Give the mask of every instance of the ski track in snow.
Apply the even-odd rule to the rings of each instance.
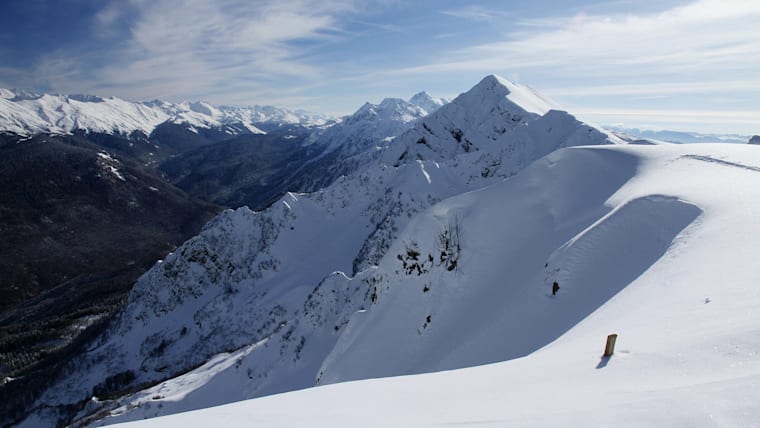
[[[709,156],[691,155],[686,155],[681,158],[701,161],[730,167],[734,167],[756,172],[760,172],[760,167],[756,167],[750,166],[735,162],[732,162],[724,160]]]

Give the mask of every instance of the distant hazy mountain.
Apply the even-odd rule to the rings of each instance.
[[[614,126],[607,126],[606,128],[612,131],[640,138],[663,141],[673,143],[734,143],[741,144],[746,143],[749,137],[735,134],[705,134],[693,132],[674,131],[666,130],[655,131],[651,130],[643,130],[635,128],[626,128]]]
[[[132,102],[113,97],[106,98],[90,95],[35,94],[15,90],[1,89],[0,94],[0,132],[10,132],[21,135],[31,135],[43,133],[68,133],[78,130],[96,133],[117,134],[123,136],[132,136],[135,132],[147,137],[162,123],[185,124],[191,132],[197,132],[197,128],[214,128],[233,135],[244,129],[252,133],[264,133],[259,127],[266,128],[278,127],[283,124],[308,126],[323,125],[331,119],[327,116],[303,111],[295,111],[268,106],[236,107],[216,106],[203,102],[171,103],[159,100],[144,102]]]

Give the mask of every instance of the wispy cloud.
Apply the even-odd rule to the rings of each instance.
[[[542,92],[550,93],[554,96],[618,96],[622,95],[643,96],[659,96],[693,94],[722,94],[726,92],[745,91],[749,88],[760,88],[760,78],[756,79],[717,79],[709,81],[700,81],[688,82],[678,81],[637,83],[606,85],[586,85],[581,87],[575,86],[546,87],[541,88]]]
[[[439,13],[457,18],[478,22],[490,22],[498,20],[502,20],[510,16],[510,13],[504,11],[486,7],[481,5],[469,5],[465,7],[443,10]]]
[[[404,27],[398,25],[382,23],[372,22],[361,20],[352,20],[352,22],[368,27],[383,31],[390,32],[395,32],[400,33],[405,32]]]
[[[104,31],[125,15],[134,16],[127,39],[109,52],[95,55],[65,51],[58,51],[41,59],[35,73],[37,77],[62,91],[79,90],[118,95],[133,99],[160,97],[171,99],[184,96],[202,96],[206,94],[213,100],[230,100],[230,95],[245,93],[246,98],[273,91],[267,88],[283,86],[283,81],[292,80],[297,87],[302,81],[320,79],[326,70],[300,59],[308,51],[304,43],[339,37],[337,16],[354,12],[358,8],[351,0],[298,0],[285,3],[272,0],[253,2],[242,0],[132,0],[128,2],[109,2],[94,18],[94,28]]]
[[[94,26],[93,31],[96,37],[105,37],[114,35],[117,33],[115,27],[118,21],[123,17],[124,11],[123,6],[118,3],[106,3],[104,7],[95,14],[93,25]]]
[[[725,79],[729,73],[732,80],[736,73],[747,73],[760,67],[760,2],[749,0],[702,0],[662,12],[637,15],[600,15],[580,14],[569,17],[519,22],[519,30],[505,33],[498,41],[468,47],[449,52],[445,56],[446,60],[396,70],[400,74],[440,73],[455,71],[533,70],[538,75],[561,72],[572,78],[621,77],[634,81],[636,77],[675,77],[706,81]]]
[[[85,92],[129,98],[201,99],[228,104],[268,103],[346,113],[367,100],[425,89],[450,98],[487,74],[495,73],[533,85],[572,110],[615,106],[635,109],[682,108],[692,102],[713,102],[707,109],[752,109],[752,100],[760,97],[760,2],[753,0],[665,0],[666,7],[627,0],[598,2],[586,0],[548,12],[536,7],[509,9],[492,0],[483,0],[475,4],[457,0],[446,2],[443,10],[431,9],[428,3],[393,0],[148,0],[102,0],[99,11],[90,15],[89,33],[35,51],[36,44],[11,52],[6,42],[0,48],[4,63],[0,71],[0,83],[61,92]],[[11,59],[26,55],[24,62]]]

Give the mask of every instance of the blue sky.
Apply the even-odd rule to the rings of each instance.
[[[760,0],[561,1],[347,0],[48,0],[0,0],[0,86],[40,91],[87,93],[131,99],[201,100],[228,105],[268,104],[340,114],[352,113],[365,101],[378,102],[385,97],[408,97],[422,89],[451,99],[491,73],[534,87],[570,111],[594,123],[708,132],[760,133]]]

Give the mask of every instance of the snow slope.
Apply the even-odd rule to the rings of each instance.
[[[760,340],[757,323],[760,306],[755,221],[760,213],[760,152],[751,146],[703,144],[691,145],[583,147],[555,151],[507,181],[442,201],[411,221],[378,266],[351,279],[341,276],[329,288],[348,291],[371,272],[376,297],[348,315],[322,368],[319,384],[494,363],[489,365],[430,374],[350,382],[273,396],[127,425],[169,427],[188,425],[265,426],[573,426],[757,426],[760,419]],[[214,394],[240,388],[247,365],[245,350],[217,357],[240,363],[214,372],[224,383],[190,384],[190,380],[216,369],[209,364],[183,378],[159,385],[137,405],[128,419],[154,416],[192,396],[194,407],[218,402]],[[451,218],[459,218],[460,238],[456,269],[449,270],[451,255],[441,258],[441,232],[448,230]],[[608,333],[619,333],[616,353],[610,358],[600,357]],[[410,246],[419,251],[420,271],[408,256]],[[551,296],[551,282],[560,283],[559,294]],[[308,337],[302,352],[307,353],[315,337]]]
[[[38,401],[38,417],[59,419],[58,406],[83,406],[73,418],[84,424],[113,413],[120,420],[165,414],[312,386],[319,383],[363,377],[353,360],[344,372],[335,371],[333,362],[348,357],[338,350],[351,346],[345,342],[360,322],[354,314],[375,304],[397,269],[383,268],[383,264],[398,263],[398,237],[414,217],[441,200],[503,181],[552,151],[563,147],[621,142],[561,111],[554,110],[535,92],[490,75],[473,88],[431,114],[415,121],[412,128],[393,140],[358,154],[363,166],[323,190],[309,194],[289,194],[263,212],[256,213],[244,208],[224,212],[194,237],[144,275],[134,287],[124,312],[108,334]],[[445,351],[449,358],[425,364],[421,359],[408,368],[400,368],[394,359],[365,371],[368,376],[428,371],[498,360],[494,353]],[[181,394],[182,400],[162,402],[160,408],[141,405],[176,389],[177,385],[195,385]],[[127,388],[144,390],[122,398],[117,394]],[[208,364],[219,359],[235,358],[235,364]],[[448,265],[455,259],[453,253],[446,256]],[[573,224],[587,224],[576,218]]]
[[[128,136],[135,132],[141,132],[149,136],[155,127],[164,122],[183,123],[193,127],[222,127],[226,125],[240,125],[254,133],[263,132],[253,124],[275,122],[308,126],[323,125],[330,119],[326,116],[299,111],[297,112],[265,106],[241,107],[216,107],[204,102],[185,102],[176,104],[158,100],[147,102],[132,102],[113,97],[104,98],[90,95],[33,94],[15,90],[1,89],[0,94],[0,131],[10,132],[21,135],[30,135],[42,133],[67,133],[77,130]]]

